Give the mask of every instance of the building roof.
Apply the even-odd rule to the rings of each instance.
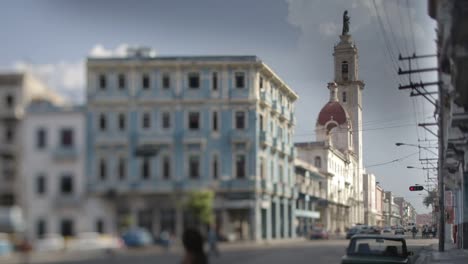
[[[331,101],[332,102],[329,102],[322,108],[320,112],[317,120],[318,124],[322,125],[322,126],[329,122],[330,121],[335,121],[340,125],[346,123],[347,119],[347,114],[345,110],[339,102],[335,102]]]
[[[172,61],[185,62],[189,61],[212,62],[228,62],[232,61],[243,62],[262,62],[257,56],[253,55],[212,55],[190,56],[153,56],[131,55],[129,56],[103,57],[88,57],[88,61],[120,61],[137,60],[160,61]]]

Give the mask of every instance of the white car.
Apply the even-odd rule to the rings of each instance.
[[[57,234],[46,234],[45,236],[37,241],[35,247],[36,251],[43,252],[64,250],[65,248],[65,241],[63,237],[61,235]]]

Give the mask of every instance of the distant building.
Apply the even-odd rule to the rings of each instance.
[[[296,232],[298,236],[307,236],[314,226],[321,227],[327,227],[329,219],[326,216],[328,186],[329,180],[326,175],[322,174],[319,169],[312,165],[299,159],[295,159],[295,177],[298,196],[296,202],[295,219],[297,223],[296,228]]]
[[[385,221],[385,226],[394,226],[401,225],[401,219],[400,210],[399,206],[395,203],[393,194],[391,191],[388,191],[384,192],[384,213],[383,213]]]
[[[20,135],[22,144],[22,158],[20,163],[21,171],[21,194],[23,202],[23,213],[25,217],[26,233],[31,242],[49,233],[60,234],[65,237],[71,237],[83,232],[113,233],[114,229],[112,210],[107,201],[87,195],[86,177],[84,173],[86,148],[85,129],[85,113],[83,107],[56,106],[49,102],[40,100],[36,100],[31,103],[22,122],[23,133]]]
[[[364,224],[372,226],[377,225],[377,217],[376,190],[376,186],[375,175],[366,172],[363,176],[363,181],[364,203]]]
[[[434,224],[433,221],[433,217],[432,213],[428,213],[426,214],[417,214],[416,217],[416,225],[419,227],[425,225],[430,225]]]
[[[382,227],[384,226],[384,218],[383,213],[384,208],[383,204],[384,198],[384,191],[380,185],[376,184],[375,190],[375,194],[376,214],[376,225]]]
[[[34,99],[44,99],[58,103],[62,102],[62,98],[53,92],[40,81],[30,74],[26,73],[0,73],[0,209],[0,232],[13,232],[23,228],[16,223],[12,223],[10,219],[20,219],[22,203],[20,165],[22,161],[21,142],[21,136],[23,132],[22,123],[25,114],[25,110],[29,103]],[[9,217],[14,214],[16,217]],[[1,212],[6,212],[3,216]]]
[[[329,176],[328,201],[326,214],[328,229],[333,232],[338,231],[342,232],[347,228],[364,221],[363,167],[362,140],[362,92],[365,84],[359,79],[358,60],[358,50],[350,35],[341,35],[339,43],[334,48],[334,81],[327,85],[330,92],[330,99],[321,110],[315,122],[316,141],[296,143],[299,159],[314,165],[325,175]]]
[[[129,226],[143,226],[155,235],[166,229],[180,237],[184,227],[194,222],[194,217],[180,206],[188,193],[197,190],[213,190],[216,194],[214,206],[216,224],[220,234],[230,239],[244,240],[249,239],[258,240],[294,237],[293,225],[295,205],[294,159],[295,153],[292,142],[295,121],[294,106],[297,96],[269,67],[255,56],[206,56],[156,57],[142,49],[121,58],[87,58],[87,153],[86,172],[91,193],[108,199],[114,203],[116,221],[120,231]]]

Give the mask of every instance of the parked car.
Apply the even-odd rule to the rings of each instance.
[[[39,239],[38,240],[35,245],[35,250],[38,251],[42,252],[55,251],[60,251],[65,249],[65,241],[63,237],[61,235],[57,234],[46,234],[43,238]]]
[[[350,228],[347,232],[346,235],[346,239],[349,239],[355,235],[360,233],[361,231],[362,230],[356,227],[352,227],[354,228]]]
[[[143,247],[152,244],[152,237],[150,233],[145,229],[141,228],[135,228],[137,229],[132,229],[124,233],[122,237],[123,241],[127,247]]]
[[[371,226],[368,231],[367,233],[370,234],[381,234],[381,230],[380,227],[376,226]]]
[[[397,227],[394,232],[395,235],[404,235],[405,233],[405,229],[401,227]]]
[[[389,227],[387,226],[383,228],[382,233],[392,233],[392,229]]]
[[[414,253],[408,252],[405,239],[401,237],[374,235],[356,235],[351,238],[345,255],[342,259],[342,264],[369,263],[409,263],[409,257]]]
[[[8,240],[8,236],[6,234],[0,233],[0,256],[3,256],[8,255],[13,252],[13,247],[12,243]]]
[[[84,232],[86,233],[81,233],[75,238],[69,240],[67,244],[67,250],[74,251],[98,250],[116,249],[122,247],[123,244],[120,238],[114,236],[108,235],[103,235],[98,233],[90,232]]]
[[[310,239],[329,239],[329,236],[328,231],[323,228],[315,227],[314,227],[309,235]]]

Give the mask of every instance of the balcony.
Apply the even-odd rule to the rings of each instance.
[[[54,203],[57,208],[62,208],[79,207],[83,201],[81,200],[83,200],[80,196],[76,195],[59,195],[54,199]]]
[[[287,110],[285,106],[281,106],[281,109],[279,117],[280,121],[284,121],[286,118],[286,114]]]
[[[279,111],[278,106],[277,100],[273,100],[272,105],[272,112],[277,112]]]
[[[221,189],[228,190],[254,190],[255,188],[255,181],[250,179],[231,179],[229,180],[221,181],[219,186],[220,186]]]
[[[262,179],[260,182],[260,186],[262,191],[265,192],[271,192],[272,190],[272,186],[271,182],[265,179]]]
[[[289,125],[291,126],[296,124],[296,118],[294,113],[292,112],[290,112],[289,115]]]
[[[54,159],[57,161],[69,160],[73,160],[77,159],[78,155],[78,151],[77,151],[76,147],[71,146],[69,147],[60,146],[54,149],[52,154]]]
[[[264,107],[268,105],[269,104],[269,100],[267,99],[269,99],[267,93],[265,91],[261,91],[263,92],[260,92],[260,105]]]
[[[246,130],[239,130],[235,129],[230,132],[230,134],[231,142],[236,143],[248,142],[250,139],[248,134]]]
[[[267,132],[268,131],[261,131],[260,134],[260,143],[264,146],[271,145],[272,138],[271,137]]]
[[[278,149],[279,145],[278,139],[277,138],[273,138],[272,141],[272,146],[271,148],[272,152],[276,151]]]

